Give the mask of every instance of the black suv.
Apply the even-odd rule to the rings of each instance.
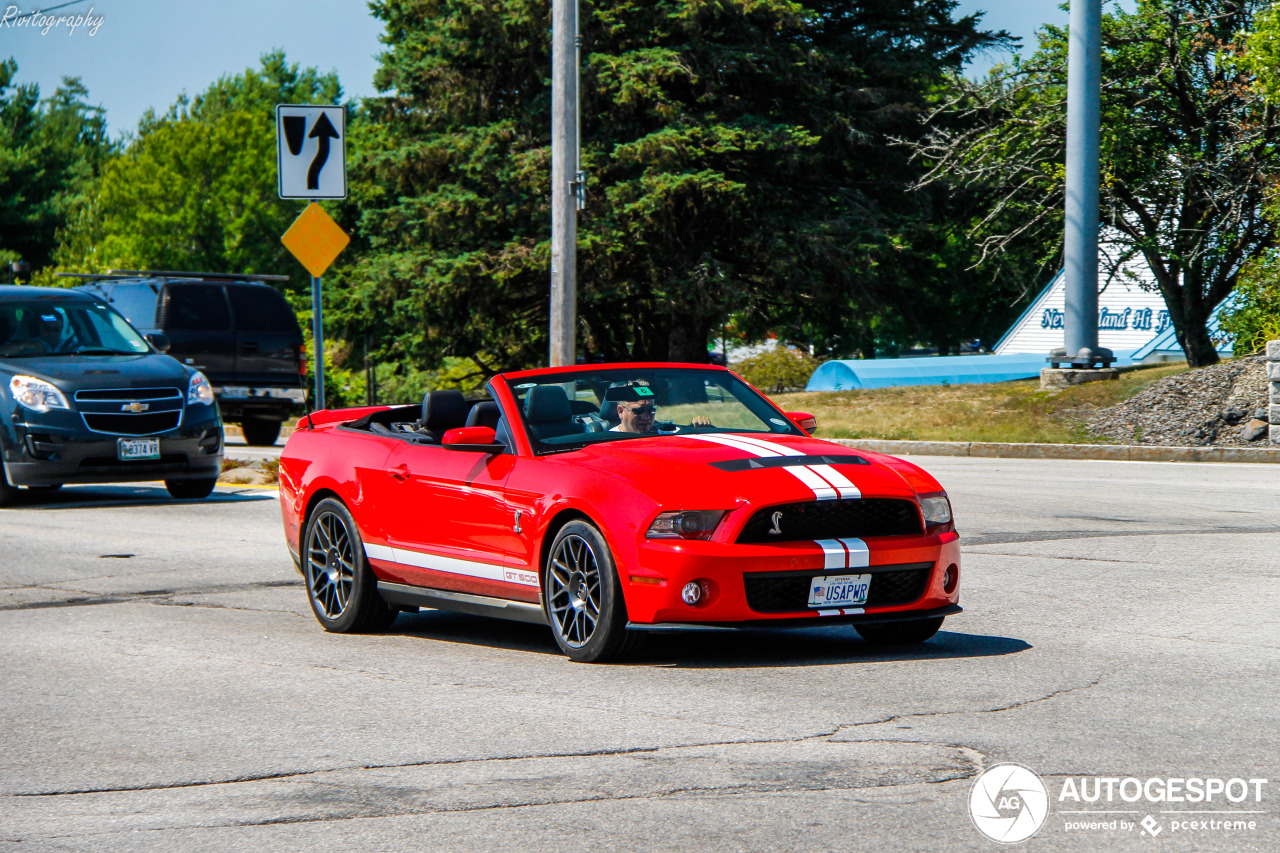
[[[202,373],[163,354],[118,314],[92,295],[68,289],[0,286],[0,436],[3,476],[0,480],[0,506],[13,501],[18,485],[34,490],[59,488],[63,483],[93,483],[163,479],[170,493],[177,498],[203,498],[212,491],[222,468],[222,425],[209,381]],[[163,348],[163,338],[156,335],[153,342]]]
[[[248,445],[272,446],[279,435],[281,424],[307,401],[304,380],[306,361],[303,339],[295,314],[281,294],[265,282],[287,280],[284,276],[257,276],[194,272],[112,271],[106,275],[76,276],[90,281],[77,288],[96,295],[127,318],[139,331],[163,333],[169,340],[169,353],[183,364],[203,371],[212,383],[224,420],[240,424]]]

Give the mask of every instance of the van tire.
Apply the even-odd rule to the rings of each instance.
[[[278,420],[266,418],[245,418],[241,425],[246,444],[253,446],[274,446],[280,434],[282,422]]]

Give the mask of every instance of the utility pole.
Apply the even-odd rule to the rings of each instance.
[[[1098,346],[1098,267],[1100,119],[1101,0],[1073,0],[1070,5],[1068,70],[1064,258],[1065,292],[1064,347],[1051,352],[1047,360],[1056,368],[1064,363],[1069,369],[1109,368],[1114,361],[1112,352]],[[1059,376],[1054,384],[1070,384],[1102,378],[1114,378],[1114,371],[1107,370],[1105,377],[1092,370],[1067,377]],[[1049,380],[1045,370],[1042,374],[1042,388]]]
[[[579,57],[578,0],[552,0],[552,208],[550,347],[550,366],[573,365],[576,361],[576,259],[577,213],[585,204],[584,176],[581,168],[579,130]]]

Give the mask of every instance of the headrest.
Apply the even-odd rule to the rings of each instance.
[[[425,394],[423,399],[420,424],[427,429],[445,429],[459,426],[464,423],[467,413],[466,401],[461,391],[452,389],[431,391]]]
[[[565,389],[556,385],[539,385],[529,389],[525,402],[525,417],[529,424],[559,423],[571,420],[572,411]]]
[[[500,411],[496,403],[491,401],[483,401],[474,405],[467,415],[466,426],[483,426],[495,429],[500,415]]]

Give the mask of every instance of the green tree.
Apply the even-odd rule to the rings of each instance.
[[[52,96],[41,101],[36,85],[13,85],[18,65],[11,59],[0,63],[0,252],[27,261],[33,272],[49,264],[57,243],[59,230],[65,228],[88,193],[103,164],[114,150],[107,138],[103,109],[87,104],[88,91],[78,78],[66,78]]]
[[[1249,85],[1249,74],[1234,61],[1239,51],[1236,35],[1250,28],[1264,0],[1139,0],[1132,13],[1118,7],[1102,17],[1101,216],[1113,243],[1113,269],[1135,255],[1144,258],[1168,307],[1179,342],[1193,367],[1214,363],[1219,357],[1206,328],[1211,312],[1232,291],[1244,266],[1273,243],[1276,228],[1263,214],[1271,173],[1280,154],[1280,114]],[[987,214],[973,230],[988,253],[1030,237],[1043,241],[1060,234],[1064,187],[1067,39],[1065,30],[1047,26],[1041,31],[1039,49],[1028,61],[1000,69],[977,84],[955,78],[949,100],[935,113],[935,133],[916,151],[935,166],[929,180],[987,198]]]
[[[830,0],[621,0],[607,4],[583,3],[582,134],[589,193],[579,232],[579,337],[585,357],[705,360],[709,333],[732,313],[741,327],[758,332],[770,327],[817,340],[821,349],[873,348],[878,324],[911,328],[922,290],[915,274],[931,274],[915,246],[931,210],[907,191],[920,172],[889,137],[915,134],[932,85],[975,50],[1004,38],[979,31],[977,16],[954,19],[952,0],[884,0],[855,4]],[[380,0],[372,8],[387,23],[386,52],[375,82],[388,95],[367,104],[376,127],[355,169],[364,185],[353,190],[367,254],[349,276],[348,318],[353,332],[373,334],[385,353],[433,364],[446,355],[472,357],[484,370],[543,362],[548,295],[550,68],[547,3],[517,0],[496,6],[464,0]]]
[[[96,271],[109,268],[199,270],[247,273],[284,273],[292,275],[295,292],[305,287],[306,274],[282,245],[279,238],[301,210],[299,204],[277,198],[274,106],[278,103],[337,103],[342,95],[336,75],[300,69],[279,51],[263,55],[261,68],[222,78],[193,99],[181,98],[163,115],[147,112],[125,152],[105,165],[91,206],[65,235],[57,258],[65,268]]]

